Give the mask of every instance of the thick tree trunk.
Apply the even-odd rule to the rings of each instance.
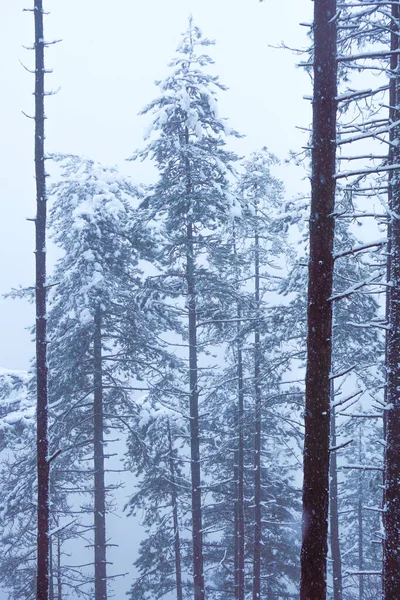
[[[93,415],[94,437],[94,567],[95,589],[95,600],[107,600],[106,548],[105,493],[104,448],[103,395],[102,372],[102,335],[101,312],[100,308],[97,308],[94,322],[94,342],[93,346],[94,354],[94,408]]]
[[[181,561],[180,535],[179,532],[178,507],[178,502],[177,493],[174,461],[172,440],[169,421],[167,424],[168,433],[169,455],[169,465],[171,485],[171,497],[173,518],[174,538],[175,567],[176,589],[177,600],[183,600],[182,580]]]
[[[37,211],[35,223],[36,237],[35,253],[36,267],[36,283],[35,287],[36,301],[36,366],[37,388],[37,475],[38,481],[37,504],[37,600],[48,600],[49,590],[49,472],[48,449],[48,391],[47,350],[46,331],[47,327],[46,306],[46,219],[47,215],[46,200],[46,186],[44,141],[45,137],[44,130],[44,77],[45,73],[44,60],[43,8],[42,0],[35,0],[34,5],[35,35],[35,166]]]
[[[201,498],[201,478],[198,400],[199,396],[198,387],[197,348],[197,322],[194,251],[193,234],[193,225],[189,219],[186,227],[187,253],[186,275],[187,283],[188,307],[189,347],[189,373],[190,395],[190,424],[191,458],[192,507],[193,560],[194,592],[194,600],[204,600],[205,596],[204,584],[203,561],[202,511]]]
[[[386,355],[387,365],[386,396],[389,410],[385,411],[386,446],[385,457],[385,507],[384,520],[385,536],[383,546],[384,553],[383,566],[383,600],[390,600],[400,597],[400,366],[400,222],[397,216],[400,209],[400,189],[399,172],[395,171],[389,178],[389,198],[391,213],[389,229],[389,246],[390,252],[389,263],[391,287],[388,299],[388,314],[390,327],[387,337],[387,351]],[[391,56],[390,102],[391,108],[389,117],[392,123],[399,119],[400,113],[398,107],[400,103],[400,79],[398,55]],[[392,19],[391,50],[399,49],[399,19],[400,15],[398,3],[391,6]],[[400,160],[400,146],[393,144],[390,149],[389,162],[393,164]],[[400,129],[398,125],[391,131],[391,139],[397,143],[400,139]]]
[[[257,314],[257,319],[255,327],[254,344],[254,377],[255,411],[254,450],[254,544],[253,567],[253,600],[259,600],[261,596],[261,557],[262,535],[261,510],[261,397],[260,374],[261,352],[259,324],[258,320],[260,317],[260,282],[259,235],[257,229],[255,235],[254,265],[255,267],[255,302]]]
[[[343,595],[342,568],[340,547],[339,524],[338,497],[338,485],[337,462],[336,452],[334,450],[330,456],[330,533],[332,562],[333,582],[333,600],[343,600]],[[335,409],[331,408],[331,446],[333,449],[336,445],[336,424]],[[333,402],[334,396],[334,388],[332,380],[331,389],[331,397]]]
[[[308,293],[308,322],[304,459],[303,508],[303,537],[301,555],[301,573],[300,600],[326,600],[326,574],[329,491],[330,374],[332,347],[332,304],[329,299],[332,292],[333,270],[334,210],[335,196],[336,114],[337,74],[336,51],[336,0],[314,0],[314,85],[313,108],[312,175],[310,230],[310,251]]]

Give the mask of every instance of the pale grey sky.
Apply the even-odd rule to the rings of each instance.
[[[62,88],[57,95],[46,100],[47,152],[71,152],[121,166],[124,172],[133,174],[137,180],[148,179],[150,170],[145,166],[136,167],[124,161],[141,143],[147,118],[137,116],[138,111],[158,94],[153,81],[164,77],[190,12],[205,35],[216,39],[217,45],[209,50],[216,62],[215,71],[230,89],[220,96],[220,114],[230,118],[230,124],[248,137],[235,143],[235,150],[242,155],[266,145],[283,160],[290,149],[299,149],[307,140],[295,125],[308,126],[310,120],[310,103],[301,98],[310,93],[309,77],[294,65],[301,59],[290,52],[269,48],[284,40],[290,47],[307,45],[306,28],[298,26],[300,21],[311,21],[313,3],[309,0],[259,1],[252,0],[45,0],[45,9],[51,11],[45,22],[45,40],[62,39],[62,43],[47,49],[45,64],[55,72],[47,77],[47,89]],[[2,95],[0,101],[0,195],[2,206],[0,225],[0,294],[18,285],[31,286],[34,278],[33,224],[25,220],[35,214],[33,166],[33,123],[20,112],[33,113],[33,77],[23,69],[19,61],[32,67],[33,53],[23,49],[22,45],[31,45],[33,38],[33,13],[21,11],[24,7],[31,8],[33,0],[0,0],[0,54],[2,58]],[[24,302],[0,299],[0,367],[27,369],[33,350],[26,328],[34,322],[34,309]],[[135,557],[134,531],[128,536],[118,535],[128,530],[125,517],[108,524],[114,543],[121,544],[120,549],[113,551],[111,558],[117,565],[115,572],[128,571]],[[285,167],[279,170],[290,196],[306,189],[303,169]],[[130,586],[131,577],[115,582],[116,595],[119,599]]]
[[[312,3],[308,0],[286,0],[282,2],[247,0],[113,0],[47,0],[44,7],[52,13],[45,19],[46,40],[63,39],[61,43],[46,50],[46,64],[55,70],[47,79],[47,89],[61,89],[57,95],[47,99],[47,151],[81,154],[119,166],[139,179],[149,177],[149,168],[134,166],[124,161],[141,142],[147,118],[137,116],[138,111],[158,93],[153,80],[164,77],[190,12],[205,34],[218,42],[211,52],[216,62],[215,71],[230,89],[220,97],[220,112],[247,138],[235,144],[236,152],[244,154],[266,145],[281,158],[285,158],[289,149],[300,147],[307,140],[295,125],[307,126],[310,120],[310,104],[301,97],[310,92],[309,76],[295,66],[299,58],[288,51],[271,49],[268,45],[278,45],[283,39],[290,46],[307,45],[306,28],[299,26],[299,22],[311,19]],[[33,167],[33,123],[20,112],[33,113],[33,77],[23,69],[19,62],[32,66],[33,54],[22,47],[31,45],[33,38],[32,13],[21,10],[33,3],[29,0],[0,2],[0,50],[2,58],[2,97],[0,101],[0,122],[2,137],[0,152],[0,196],[3,208],[0,226],[0,294],[19,284],[30,285],[33,280],[33,224],[25,220],[35,214]],[[9,368],[27,368],[32,352],[26,327],[34,322],[33,308],[22,302],[0,299],[0,365]],[[279,171],[290,195],[304,188],[302,169],[283,169]]]

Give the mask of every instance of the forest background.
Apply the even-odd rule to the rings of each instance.
[[[63,39],[47,51],[47,68],[54,68],[54,73],[47,78],[47,87],[60,92],[46,102],[47,126],[47,151],[79,154],[113,165],[142,183],[152,182],[155,174],[150,167],[125,162],[134,149],[141,146],[147,119],[137,114],[155,95],[154,79],[163,79],[190,12],[206,36],[218,42],[211,52],[215,62],[214,71],[230,89],[219,97],[220,111],[245,138],[230,142],[230,147],[243,157],[265,145],[281,159],[287,158],[290,149],[296,150],[306,143],[306,134],[295,127],[310,125],[311,106],[302,96],[310,94],[311,83],[307,74],[295,66],[299,58],[291,52],[272,48],[284,41],[290,46],[307,47],[306,29],[298,24],[311,19],[312,3],[305,0],[287,0],[283,3],[260,3],[237,0],[153,0],[145,3],[129,0],[114,0],[112,7],[102,0],[70,0],[66,2],[53,2],[49,0],[45,8],[51,12],[46,22],[46,39]],[[33,123],[22,114],[33,114],[33,79],[19,64],[32,65],[33,53],[22,49],[32,43],[31,14],[23,11],[27,6],[26,0],[0,3],[0,50],[2,58],[2,96],[0,102],[0,124],[2,135],[0,150],[0,197],[2,201],[2,217],[0,224],[0,293],[4,294],[13,287],[32,285],[34,272],[33,225],[26,219],[34,215]],[[24,302],[0,298],[0,366],[12,369],[27,369],[34,350],[28,329],[34,321],[34,307]],[[126,516],[114,519],[111,515],[108,527],[111,537],[121,546],[113,551],[113,561],[119,564],[119,572],[129,571],[135,558],[134,535],[122,536],[127,530]],[[286,200],[308,190],[307,173],[301,168],[285,163],[272,169],[284,183]],[[131,585],[131,576],[114,583],[117,598]],[[55,262],[54,250],[49,246],[49,267]],[[119,493],[122,505],[126,494],[122,489]]]

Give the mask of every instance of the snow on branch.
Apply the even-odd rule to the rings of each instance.
[[[370,88],[362,90],[354,91],[355,90],[350,90],[346,93],[339,95],[335,98],[337,102],[342,102],[354,99],[361,99],[364,97],[374,95],[389,89],[389,86],[385,85],[375,89]]]
[[[352,443],[355,440],[351,439],[339,445],[332,447],[329,448],[329,452],[334,452],[346,447]]]
[[[388,56],[400,54],[400,50],[394,50],[390,51],[382,50],[382,51],[366,53],[357,54],[345,56],[346,55],[341,55],[337,56],[337,62],[349,62],[354,60],[358,60],[372,58],[388,57]]]
[[[343,465],[345,466],[340,467],[340,469],[349,470],[353,470],[372,471],[378,471],[382,472],[384,468],[375,466],[357,465]]]
[[[342,405],[355,398],[364,393],[364,390],[359,390],[353,394],[342,399],[332,402],[331,407],[331,408],[335,408]]]
[[[352,366],[340,372],[335,374],[331,372],[329,377],[331,380],[334,379],[339,378],[347,374],[353,370],[357,367],[357,364],[353,364]]]
[[[346,256],[353,255],[364,250],[374,247],[378,247],[380,248],[385,245],[388,241],[384,238],[381,238],[381,239],[374,241],[370,243],[358,246],[355,247],[349,250],[339,253],[334,254],[334,260],[341,258]]]
[[[400,164],[399,163],[392,165],[387,165],[380,167],[368,168],[351,171],[345,171],[337,173],[333,176],[336,180],[338,179],[345,178],[357,175],[363,175],[374,174],[379,172],[394,171],[400,169]],[[375,132],[367,135],[366,137],[374,137]],[[342,142],[337,143],[347,143],[351,139],[348,138]],[[354,142],[356,138],[353,138]]]
[[[380,273],[374,272],[371,277],[362,282],[353,285],[348,288],[342,292],[329,298],[329,301],[337,301],[345,298],[357,292],[362,288],[371,284],[381,277]]]

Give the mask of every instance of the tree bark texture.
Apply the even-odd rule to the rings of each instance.
[[[342,570],[340,544],[339,525],[338,494],[338,483],[337,460],[336,452],[331,452],[330,459],[330,524],[330,532],[333,580],[333,600],[343,600],[343,591]],[[331,446],[333,449],[336,445],[336,424],[335,409],[331,408]],[[331,396],[333,401],[334,396],[333,380],[331,386]]]
[[[253,562],[253,600],[260,600],[261,594],[261,557],[262,535],[261,508],[261,400],[260,371],[261,353],[259,324],[256,320],[254,339],[254,377],[255,411],[254,450],[254,539]],[[256,228],[255,237],[254,261],[255,273],[255,302],[257,313],[257,320],[260,316],[260,269],[259,246],[259,235]]]
[[[107,600],[106,545],[106,523],[105,514],[106,510],[105,493],[104,447],[103,391],[102,376],[102,335],[101,312],[100,307],[96,310],[94,322],[94,340],[93,344],[94,358],[94,406],[93,415],[94,437],[94,559],[95,593],[95,600]]]
[[[174,542],[175,564],[176,594],[178,600],[183,600],[182,578],[181,561],[180,535],[179,532],[178,507],[178,502],[175,471],[171,431],[169,421],[167,425],[168,429],[169,459],[169,463],[171,486],[171,496],[173,519]]]
[[[334,261],[333,256],[335,191],[336,121],[337,67],[336,54],[336,0],[314,0],[314,74],[312,160],[309,273],[308,286],[308,319],[305,420],[303,503],[300,600],[326,600],[326,576],[329,488],[330,395],[330,377],[332,346],[332,305],[330,298],[332,291]]]
[[[35,290],[36,318],[36,368],[37,390],[37,478],[38,482],[37,501],[37,563],[36,594],[37,600],[48,600],[49,594],[49,478],[50,474],[48,456],[48,381],[46,332],[47,328],[46,301],[46,221],[47,215],[44,141],[45,137],[44,128],[45,117],[44,110],[44,77],[45,73],[44,58],[43,5],[41,0],[34,1],[35,42],[35,164],[37,212],[35,222],[36,241],[35,246],[36,279]]]
[[[383,546],[383,599],[400,598],[400,222],[397,215],[400,208],[400,186],[399,171],[395,171],[389,178],[389,198],[391,213],[389,229],[389,265],[391,286],[388,299],[388,318],[390,327],[387,337],[387,359],[386,399],[390,409],[385,412],[386,445],[385,458],[385,505],[384,520],[385,536]],[[399,119],[400,111],[397,107],[400,105],[400,79],[398,55],[391,55],[390,103],[390,122],[392,123]],[[399,49],[399,4],[393,4],[391,8],[392,21],[391,50]],[[400,147],[397,145],[400,139],[400,129],[398,125],[392,130],[391,141],[397,143],[390,146],[389,161],[392,165],[400,159]]]

